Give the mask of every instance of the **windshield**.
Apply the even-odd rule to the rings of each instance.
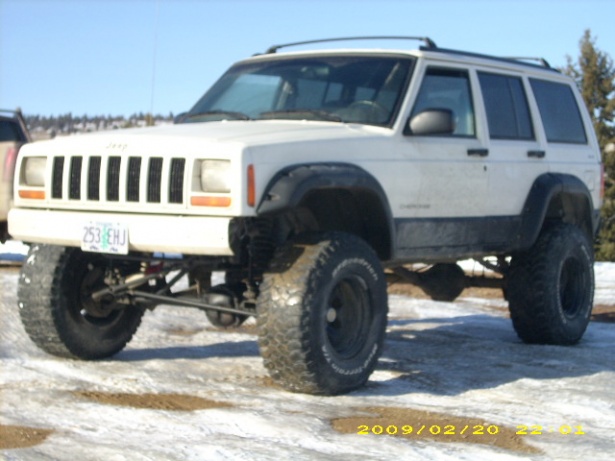
[[[359,56],[319,56],[321,57],[267,60],[235,65],[211,88],[183,118],[181,122],[194,122],[230,120],[295,119],[369,124],[384,126],[391,125],[399,105],[413,62],[412,58]]]

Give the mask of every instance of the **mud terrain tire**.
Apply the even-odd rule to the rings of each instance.
[[[386,329],[388,305],[385,278],[380,262],[371,247],[357,236],[341,233],[324,233],[288,243],[279,249],[263,281],[257,305],[259,333],[259,345],[265,366],[274,380],[288,390],[312,394],[331,395],[348,392],[365,384],[375,367],[381,352]]]
[[[144,312],[142,308],[133,306],[123,307],[111,304],[94,303],[88,295],[94,291],[104,288],[104,270],[109,264],[96,254],[84,253],[80,249],[43,245],[33,245],[21,270],[18,286],[18,302],[21,319],[27,333],[36,345],[50,354],[62,357],[93,360],[111,356],[122,350],[132,337],[139,325]]]
[[[569,345],[577,343],[583,335],[589,322],[593,303],[594,282],[592,245],[581,229],[571,224],[559,224],[544,231],[531,249],[524,253],[513,256],[508,277],[507,293],[510,312],[514,328],[519,336],[524,342],[538,344]]]

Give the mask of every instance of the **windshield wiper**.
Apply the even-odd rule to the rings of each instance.
[[[233,120],[253,120],[249,116],[245,114],[240,112],[219,110],[214,110],[210,111],[206,111],[202,112],[190,113],[185,116],[183,120],[187,120],[191,119],[202,118],[208,121],[216,121],[228,119]]]
[[[320,121],[325,121],[342,122],[341,117],[332,114],[326,111],[320,110],[299,109],[287,110],[270,111],[261,113],[259,119],[276,119],[299,120],[304,120],[304,119]]]

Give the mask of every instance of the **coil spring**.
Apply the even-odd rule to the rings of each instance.
[[[262,273],[266,270],[275,250],[275,243],[273,237],[273,220],[266,218],[256,218],[250,220],[246,223],[247,227],[247,234],[249,238],[248,244],[249,264],[251,272],[250,279],[256,278],[260,279]]]

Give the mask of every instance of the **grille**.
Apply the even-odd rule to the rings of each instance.
[[[161,203],[165,200],[172,204],[184,204],[184,181],[186,160],[181,158],[144,157],[138,156],[127,157],[111,156],[105,162],[101,156],[57,156],[53,158],[52,169],[51,197],[58,200],[67,199],[77,201],[106,202]],[[163,187],[168,187],[168,191],[163,194]],[[87,186],[83,190],[82,185]]]

